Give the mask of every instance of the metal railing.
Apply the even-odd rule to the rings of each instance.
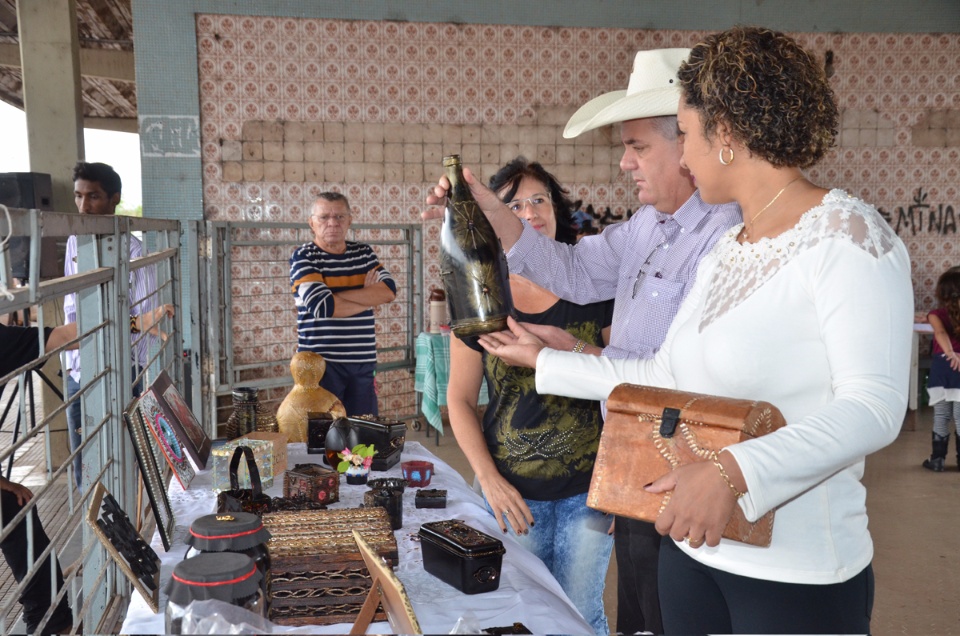
[[[0,607],[0,635],[12,629],[5,617],[15,611],[17,598],[47,552],[56,552],[61,563],[73,561],[62,590],[50,582],[55,597],[69,597],[75,625],[82,621],[85,634],[112,629],[113,622],[124,610],[132,587],[83,519],[94,485],[101,481],[133,521],[152,534],[152,522],[141,489],[135,455],[121,414],[134,404],[134,384],[145,386],[163,369],[178,383],[183,382],[180,316],[164,319],[159,326],[166,334],[165,340],[144,334],[130,336],[130,316],[156,305],[171,304],[180,309],[180,225],[175,221],[107,216],[92,216],[11,208],[9,219],[0,214],[0,235],[29,237],[29,278],[17,287],[10,276],[10,263],[5,252],[0,256],[0,273],[10,296],[0,296],[0,315],[35,309],[38,325],[48,324],[57,304],[69,294],[76,294],[80,368],[79,391],[64,403],[48,404],[40,419],[28,411],[26,376],[37,363],[27,364],[0,381],[3,386],[15,377],[18,385],[22,420],[32,424],[1,439],[0,464],[11,461],[15,467],[29,448],[42,444],[46,464],[30,472],[34,497],[14,519],[2,519],[0,539],[6,539],[21,518],[31,526],[29,510],[39,506],[57,510],[56,520],[40,519],[52,543],[48,551],[35,556],[27,576]],[[50,247],[41,240],[52,236],[60,241],[76,234],[78,275],[40,280],[41,251]],[[52,425],[72,403],[80,403],[82,440],[78,447],[64,453],[67,432]],[[130,278],[135,272],[151,272],[157,283],[144,298],[129,300]],[[133,234],[141,234],[145,253],[140,259],[128,257]],[[145,338],[146,359],[139,369],[130,353]],[[47,352],[42,336],[37,336],[41,362],[59,354],[63,348]],[[82,491],[75,487],[74,458],[82,458]]]

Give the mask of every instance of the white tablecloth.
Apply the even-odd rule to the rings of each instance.
[[[447,509],[417,509],[414,504],[415,488],[404,492],[403,527],[395,532],[399,550],[399,564],[395,571],[407,591],[422,630],[426,633],[448,633],[466,612],[472,612],[481,627],[496,627],[521,622],[534,633],[588,634],[592,631],[542,562],[514,541],[511,535],[504,535],[484,506],[482,498],[470,488],[457,472],[418,443],[407,441],[402,460],[423,459],[434,462],[435,474],[429,487],[448,490]],[[503,561],[501,582],[498,591],[474,595],[465,595],[424,571],[419,543],[409,538],[417,533],[422,522],[459,518],[470,525],[502,540],[506,549]],[[194,518],[214,512],[216,495],[210,490],[212,471],[200,471],[186,492],[173,479],[169,489],[170,502],[176,519],[175,537],[170,552],[164,553],[159,535],[155,532],[151,545],[161,558],[161,590],[166,587],[175,564],[182,560],[186,551],[184,537]],[[164,630],[163,611],[167,597],[161,592],[159,614],[154,614],[138,593],[134,593],[120,634],[162,634]],[[359,507],[367,486],[351,486],[341,479],[340,501],[331,508]],[[307,455],[304,444],[290,444],[288,450],[288,466],[298,463],[322,463],[321,455]],[[323,633],[348,633],[349,624],[301,628],[277,628],[276,632]],[[371,473],[371,477],[402,477],[399,464],[388,471]],[[385,621],[370,625],[369,633],[390,633],[390,627]],[[266,492],[274,496],[282,495],[282,479],[275,479],[275,486]]]

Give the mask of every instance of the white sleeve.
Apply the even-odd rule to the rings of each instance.
[[[700,313],[699,307],[711,279],[717,263],[714,255],[710,253],[704,256],[698,269],[695,282],[690,292],[681,304],[660,348],[653,358],[634,358],[618,359],[547,349],[543,349],[538,356],[536,367],[536,388],[538,393],[556,395],[582,399],[605,400],[617,385],[627,383],[674,389],[677,384],[670,364],[672,344],[679,327]]]
[[[816,310],[821,338],[831,372],[830,383],[834,398],[810,414],[769,435],[728,447],[740,466],[748,487],[748,495],[739,502],[749,520],[756,520],[766,512],[804,492],[838,472],[857,464],[867,455],[891,443],[899,432],[906,407],[913,317],[913,300],[909,256],[901,241],[885,254],[877,257],[844,240],[828,240],[804,256],[812,258],[804,278],[797,282],[809,292]]]

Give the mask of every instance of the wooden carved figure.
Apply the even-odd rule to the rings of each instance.
[[[291,371],[295,385],[280,405],[276,415],[280,431],[288,436],[289,443],[307,442],[307,425],[309,413],[329,413],[333,418],[346,417],[346,412],[341,402],[333,394],[318,385],[326,369],[326,364],[322,355],[312,352],[303,351],[295,353],[291,361]]]

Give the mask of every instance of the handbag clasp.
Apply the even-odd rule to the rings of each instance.
[[[660,430],[660,436],[664,438],[669,438],[673,436],[680,419],[681,410],[668,407],[662,411]]]

